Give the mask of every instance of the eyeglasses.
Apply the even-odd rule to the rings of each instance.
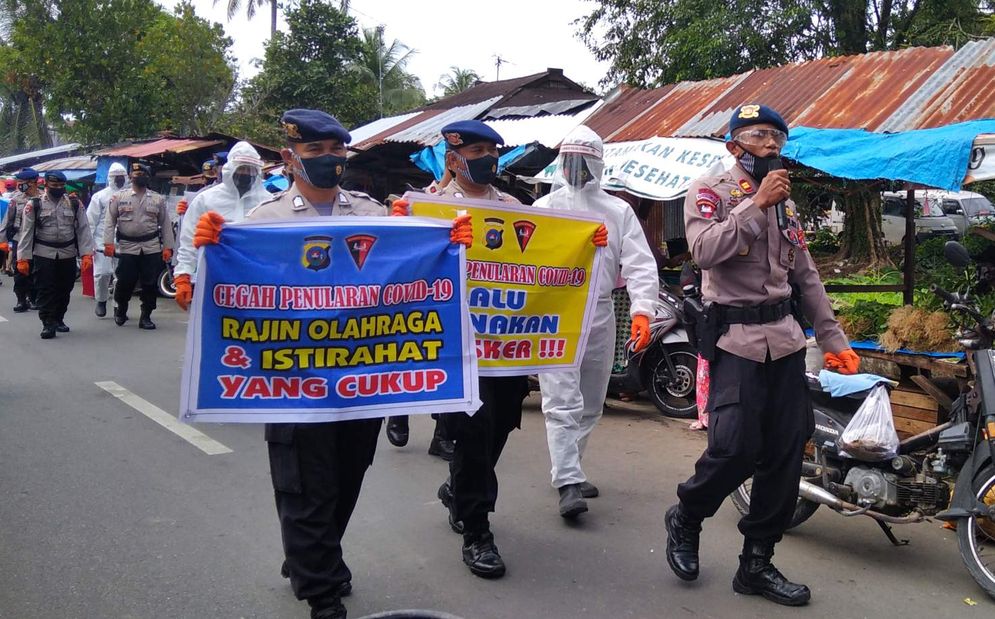
[[[753,129],[743,131],[737,134],[734,139],[751,144],[761,144],[772,138],[778,147],[783,147],[787,140],[787,134],[777,129]]]

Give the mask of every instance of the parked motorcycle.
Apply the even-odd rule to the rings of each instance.
[[[946,309],[974,323],[958,332],[958,341],[969,351],[968,360],[974,368],[974,387],[957,397],[945,423],[901,441],[896,457],[875,463],[842,455],[836,443],[868,391],[837,399],[824,392],[815,377],[808,377],[815,417],[815,430],[803,461],[798,501],[789,529],[804,523],[823,504],[845,517],[866,516],[874,519],[895,546],[909,543],[897,539],[889,525],[915,523],[931,517],[956,524],[960,554],[970,574],[989,595],[995,598],[995,350],[991,349],[995,338],[995,318],[982,315],[967,293],[952,293],[933,286],[932,292],[944,302]],[[947,242],[944,253],[949,263],[964,268],[971,262],[966,249],[956,241]],[[749,510],[751,481],[747,481],[731,495],[734,505],[744,516]]]
[[[641,351],[635,353],[628,349],[625,368],[620,372],[611,374],[608,391],[615,393],[622,391],[639,392],[645,389],[654,405],[666,416],[685,419],[697,416],[695,385],[697,366],[697,353],[691,345],[683,323],[682,301],[668,290],[661,281],[660,292],[655,309],[655,318],[650,322],[651,336],[650,344]]]

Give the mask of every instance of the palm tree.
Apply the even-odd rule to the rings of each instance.
[[[480,81],[480,75],[471,69],[462,69],[455,65],[450,67],[450,73],[440,77],[440,81],[436,86],[444,89],[444,96],[448,96],[462,92],[470,88]]]
[[[42,86],[38,75],[31,73],[20,73],[11,71],[0,75],[0,152],[8,154],[52,146],[52,139],[44,116]],[[30,20],[34,23],[49,18],[54,8],[51,0],[36,0],[29,2],[18,0],[0,0],[0,53],[7,45],[19,20]]]
[[[246,15],[251,20],[255,15],[257,6],[270,5],[271,27],[271,36],[276,33],[278,4],[277,0],[246,0]],[[227,0],[227,17],[229,21],[238,13],[242,6],[242,0]],[[213,6],[216,6],[219,0],[213,0]]]
[[[359,59],[352,67],[366,83],[372,85],[379,94],[379,111],[381,117],[414,108],[424,103],[425,94],[418,78],[406,71],[407,63],[416,52],[394,38],[389,46],[385,44],[383,26],[363,29]]]

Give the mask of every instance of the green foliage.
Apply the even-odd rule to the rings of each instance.
[[[816,231],[815,235],[808,239],[808,248],[811,253],[817,255],[832,255],[838,252],[840,248],[840,243],[839,236],[828,228],[823,228]]]
[[[887,327],[888,316],[899,306],[875,301],[862,300],[837,311],[837,318],[848,337],[852,340],[876,339]]]
[[[468,89],[481,79],[480,75],[471,69],[463,69],[455,65],[450,67],[450,71],[448,74],[441,76],[438,85],[444,91],[443,96],[450,96],[464,91]]]
[[[395,115],[419,107],[425,103],[426,96],[419,79],[406,71],[406,66],[415,52],[396,39],[386,46],[381,29],[369,28],[362,31],[359,59],[352,64],[351,69],[356,71],[364,85],[375,90],[379,97],[382,92],[382,109],[378,111],[380,116]]]

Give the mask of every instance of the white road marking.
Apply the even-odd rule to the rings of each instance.
[[[0,317],[0,322],[8,322],[8,321],[5,317],[1,316]]]
[[[208,455],[214,455],[232,453],[233,450],[188,425],[180,423],[174,416],[112,381],[99,381],[95,384],[166,429],[187,441]]]

